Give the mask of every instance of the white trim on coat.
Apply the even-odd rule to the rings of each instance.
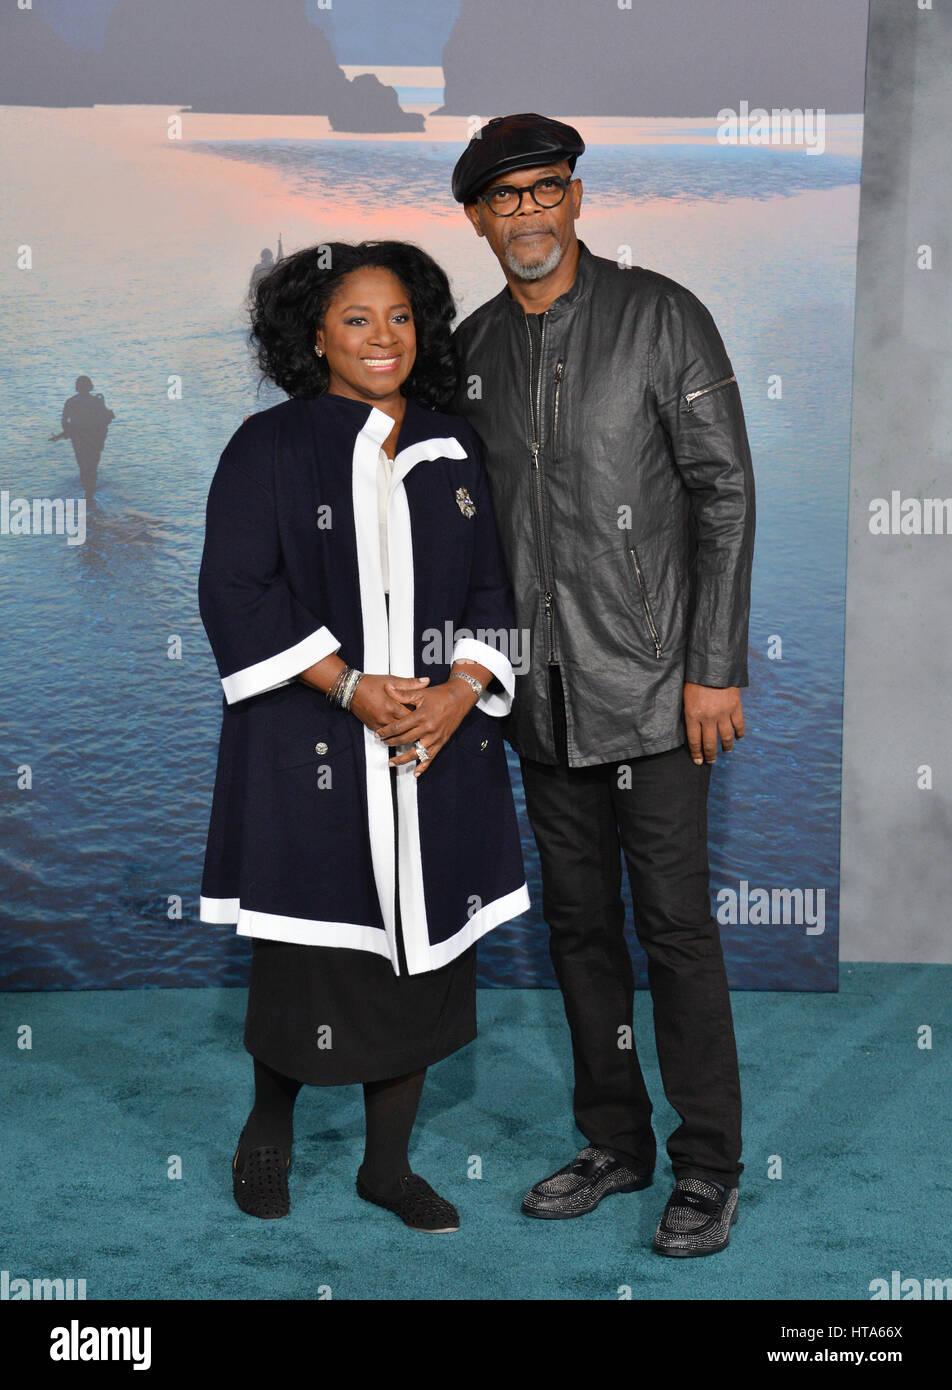
[[[385,931],[380,928],[359,924],[308,919],[241,908],[239,899],[217,899],[202,897],[200,901],[200,921],[234,924],[237,934],[298,944],[340,947],[369,951],[389,958],[390,953]]]
[[[365,950],[389,958],[390,954],[386,933],[383,929],[366,925],[301,918],[240,908],[240,899],[219,899],[200,897],[200,922],[236,925],[236,934],[305,945],[320,945]],[[437,969],[449,963],[494,927],[526,911],[531,906],[527,886],[523,884],[520,888],[484,906],[452,937],[431,947],[429,969]]]
[[[359,669],[373,673],[390,671],[389,642],[381,560],[377,484],[378,453],[396,422],[375,407],[355,439],[352,468],[352,495],[364,646]],[[388,953],[395,972],[399,973],[394,905],[395,866],[394,839],[394,817],[388,761],[391,751],[364,725],[365,773],[369,834],[373,872],[385,929]],[[391,604],[394,600],[393,583],[391,579]],[[391,575],[395,565],[391,554]]]
[[[221,682],[227,703],[232,704],[249,697],[290,684],[295,677],[312,665],[338,650],[340,643],[326,627],[322,626],[292,647],[222,678]]]
[[[455,437],[423,439],[396,454],[388,497],[388,541],[390,560],[390,672],[411,677],[415,672],[414,629],[414,563],[410,510],[403,480],[418,462],[445,458],[466,459],[466,451]],[[418,804],[418,783],[414,762],[397,767],[399,882],[401,925],[408,973],[412,975],[433,969],[424,886]],[[395,750],[388,749],[388,759]]]
[[[223,899],[200,896],[200,921],[219,924],[236,924],[240,907],[240,898]]]
[[[515,687],[515,675],[511,663],[507,657],[489,645],[472,638],[460,638],[455,643],[450,664],[460,659],[476,661],[493,672],[505,689],[503,695],[485,688],[475,703],[485,714],[496,717],[508,715],[512,704]]]
[[[403,480],[418,462],[445,458],[466,459],[467,452],[455,437],[426,439],[396,453],[388,493],[389,604],[391,617],[388,624],[381,569],[377,491],[378,452],[396,422],[375,406],[357,437],[353,458],[353,500],[364,639],[363,670],[412,677],[414,673],[414,563],[410,512]],[[415,763],[397,767],[397,804],[400,916],[408,974],[416,974],[433,969],[424,891]],[[399,974],[394,903],[396,870],[393,840],[393,807],[389,761],[395,750],[380,742],[366,726],[364,732],[369,829],[374,875],[394,970]]]
[[[530,907],[530,899],[526,882],[519,888],[484,906],[469,919],[463,928],[445,941],[436,944],[430,948],[430,969],[437,969],[453,960],[482,936],[504,921],[519,915]]]

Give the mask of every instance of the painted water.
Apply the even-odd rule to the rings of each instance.
[[[231,930],[198,923],[198,895],[220,720],[221,687],[198,615],[196,593],[206,491],[221,449],[244,415],[282,398],[256,386],[240,310],[252,265],[281,231],[285,250],[332,238],[404,236],[426,247],[444,263],[464,313],[500,287],[498,270],[448,194],[459,141],[273,138],[230,118],[208,118],[200,135],[172,145],[148,108],[88,112],[8,112],[4,123],[30,136],[11,172],[1,227],[8,246],[31,245],[33,268],[4,275],[2,488],[13,496],[79,498],[78,472],[68,442],[49,442],[78,374],[88,374],[114,414],[99,470],[100,488],[81,546],[55,535],[0,536],[4,777],[2,800],[0,982],[8,989],[244,984],[251,947]],[[836,986],[841,703],[854,271],[860,164],[856,150],[811,157],[787,150],[724,148],[675,123],[656,122],[653,138],[633,129],[590,146],[578,168],[586,190],[579,233],[597,255],[630,246],[632,258],[693,288],[715,315],[734,364],[747,416],[756,477],[758,514],[746,739],[715,768],[711,804],[712,889],[754,887],[824,890],[825,930],[811,935],[798,923],[722,927],[732,986],[828,990]],[[523,814],[524,846],[533,910],[480,943],[480,983],[553,986],[534,845]],[[33,789],[18,788],[18,770],[29,765]],[[782,382],[782,399],[767,397],[771,377]],[[767,657],[775,638],[782,640],[782,660]],[[517,760],[511,756],[514,786],[522,810]]]

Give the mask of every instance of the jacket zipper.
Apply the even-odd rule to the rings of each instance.
[[[655,647],[656,658],[660,659],[663,654],[659,636],[653,617],[648,599],[646,586],[635,548],[630,546],[628,552],[632,560],[640,589],[643,607],[651,636]]]
[[[684,398],[685,402],[689,409],[693,409],[693,403],[696,399],[731,383],[736,382],[736,375],[730,376],[699,389],[686,394]]]
[[[539,369],[537,380],[535,408],[532,402],[532,336],[526,319],[529,356],[529,368],[530,414],[533,439],[530,447],[535,486],[535,492],[540,542],[540,557],[542,565],[548,658],[550,664],[555,662],[552,582],[549,567],[543,505],[541,468],[539,460],[540,449],[542,373],[546,326],[546,313],[542,314]],[[557,371],[557,389],[560,372]]]
[[[553,459],[557,457],[556,452],[558,445],[558,433],[559,399],[564,366],[564,361],[559,361],[556,366],[555,377],[554,405],[552,447]]]

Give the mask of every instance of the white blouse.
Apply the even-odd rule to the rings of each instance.
[[[389,593],[389,562],[387,512],[387,501],[392,472],[393,462],[381,447],[378,454],[377,483],[379,535],[384,592]]]

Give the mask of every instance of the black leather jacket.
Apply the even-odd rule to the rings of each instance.
[[[660,752],[685,742],[682,699],[684,681],[722,687],[747,685],[747,638],[755,514],[752,466],[740,395],[725,347],[709,312],[689,290],[663,275],[593,256],[582,242],[576,282],[540,317],[542,333],[535,332],[507,287],[462,322],[453,336],[464,369],[455,411],[469,420],[483,439],[497,524],[512,582],[518,627],[531,634],[528,670],[519,675],[505,736],[519,754],[548,764],[557,762],[546,666],[559,663],[565,686],[569,764],[578,767]]]

